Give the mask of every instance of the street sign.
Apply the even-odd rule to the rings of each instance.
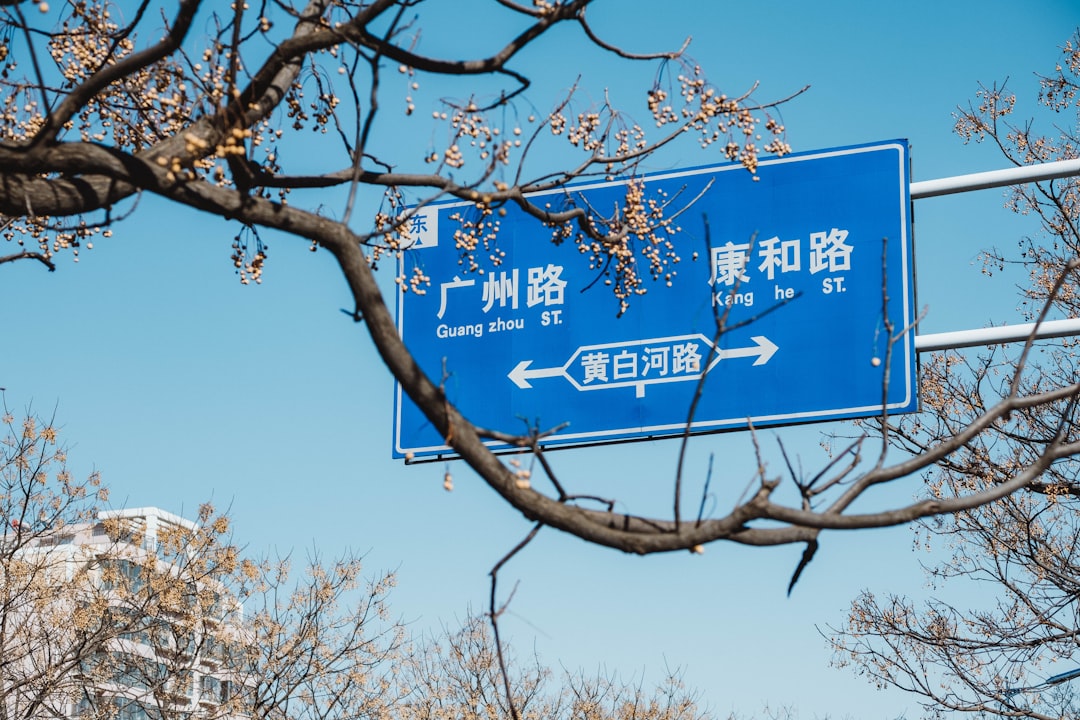
[[[474,203],[452,203],[422,207],[413,219],[410,248],[402,254],[401,275],[421,273],[431,279],[424,295],[398,290],[398,326],[403,340],[430,378],[443,380],[447,396],[475,425],[515,434],[566,426],[543,442],[550,447],[679,435],[688,428],[695,433],[848,418],[916,411],[918,406],[907,142],[899,140],[762,160],[755,177],[736,164],[648,175],[632,188],[643,203],[665,204],[668,217],[684,209],[671,226],[673,278],[648,279],[648,255],[655,247],[639,236],[634,251],[647,294],[632,297],[624,314],[606,278],[572,240],[552,245],[552,230],[511,204],[497,221],[495,241],[463,242],[463,226],[474,240],[483,234]],[[398,385],[395,396],[394,456],[422,458],[453,453]],[[625,203],[630,185],[617,181],[577,185],[529,198],[540,207],[588,206],[601,214]],[[703,391],[691,418],[690,410],[699,385]]]

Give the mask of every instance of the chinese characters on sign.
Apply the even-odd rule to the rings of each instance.
[[[633,382],[648,379],[649,371],[653,370],[653,378],[660,379],[667,377],[693,379],[700,377],[703,360],[700,343],[695,341],[685,342],[680,338],[673,343],[660,341],[648,341],[640,349],[623,347],[615,354],[596,349],[583,355],[580,361],[584,375],[582,385],[596,381],[595,387],[617,382]]]
[[[760,262],[757,266],[758,271],[764,273],[768,280],[775,280],[777,273],[783,274],[800,271],[802,267],[801,239],[783,240],[775,236],[759,243],[755,249],[750,243],[736,244],[730,241],[710,251],[712,274],[710,284],[730,286],[751,279],[743,272],[751,259],[752,252]],[[849,231],[833,227],[829,232],[816,232],[809,235],[808,271],[813,275],[825,271],[834,272],[851,270],[850,261],[853,247],[845,243]]]
[[[537,305],[550,306],[561,306],[563,302],[563,290],[567,282],[559,278],[563,270],[562,266],[548,264],[547,266],[527,268],[526,307],[532,308]],[[504,270],[487,274],[482,283],[481,309],[486,315],[495,307],[517,310],[519,306],[519,270],[515,268],[508,271]],[[455,289],[472,287],[476,285],[476,279],[463,280],[456,275],[449,281],[440,283],[439,290],[440,305],[435,317],[442,319],[447,311],[449,293]],[[559,311],[555,310],[551,315],[558,323]],[[445,328],[445,332],[449,334],[449,328]],[[453,335],[443,334],[448,337]]]
[[[910,328],[914,319],[906,142],[892,142],[811,153],[762,162],[756,183],[740,168],[728,165],[645,177],[644,192],[666,197],[698,197],[695,207],[681,217],[676,249],[682,258],[670,287],[657,281],[620,318],[611,291],[573,246],[552,246],[548,229],[513,206],[501,219],[491,262],[474,266],[464,262],[452,236],[463,222],[472,222],[469,203],[423,206],[412,219],[412,244],[401,263],[418,265],[431,280],[429,293],[399,293],[399,332],[430,377],[444,376],[447,395],[476,424],[509,432],[569,424],[545,441],[552,446],[680,434],[685,430],[689,403],[700,384],[703,390],[690,430],[699,432],[880,414],[884,388],[889,413],[917,409],[914,339],[906,335],[889,344],[885,325]],[[395,411],[395,455],[424,457],[449,453],[442,439],[398,387]],[[625,198],[626,185],[614,182],[580,186],[534,199],[538,202],[613,207]],[[884,376],[884,354],[891,353],[890,374]],[[703,219],[707,214],[712,244],[707,244]]]
[[[747,274],[752,256],[758,263],[755,268],[771,281],[802,270],[801,239],[783,240],[775,236],[759,243],[756,247],[750,242],[737,244],[730,241],[710,251],[711,276],[709,283],[714,286],[713,304],[729,306],[736,303],[749,306],[753,305],[753,291],[749,285],[743,288],[743,283],[749,283],[752,277]],[[833,227],[829,232],[814,232],[809,234],[808,271],[812,276],[822,272],[831,273],[821,281],[821,291],[826,294],[844,291],[844,276],[832,277],[834,273],[851,270],[852,246],[845,243],[849,231]],[[775,299],[789,299],[794,297],[793,289],[774,286]],[[739,285],[740,293],[730,290]]]

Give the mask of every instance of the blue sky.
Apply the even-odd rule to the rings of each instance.
[[[237,538],[253,552],[334,555],[348,548],[366,553],[368,568],[398,570],[393,607],[417,629],[445,626],[486,605],[488,569],[531,527],[461,466],[453,464],[455,491],[442,491],[443,465],[404,466],[390,460],[392,383],[364,335],[339,309],[349,305],[346,290],[330,258],[288,238],[269,236],[270,260],[262,287],[240,287],[228,259],[235,227],[146,198],[110,239],[51,273],[30,262],[0,267],[0,298],[6,319],[0,376],[9,406],[56,414],[79,470],[100,469],[117,505],[154,505],[188,516],[206,499],[233,509]],[[790,705],[801,718],[916,716],[914,699],[874,690],[857,677],[828,667],[829,651],[818,627],[842,623],[848,601],[860,590],[920,593],[922,580],[909,529],[825,534],[821,550],[790,598],[784,590],[803,548],[752,549],[716,543],[702,555],[630,557],[545,530],[502,574],[502,588],[519,584],[505,624],[520,652],[538,651],[549,663],[659,678],[665,667],[679,667],[719,715]],[[914,181],[1002,167],[991,148],[964,145],[952,132],[952,110],[974,97],[978,84],[1008,81],[1024,103],[1034,102],[1034,72],[1052,71],[1058,49],[1080,22],[1076,0],[912,2],[901,5],[858,1],[743,3],[620,0],[589,10],[597,30],[637,52],[668,49],[693,36],[690,52],[715,84],[733,94],[760,80],[759,101],[783,97],[810,83],[811,89],[781,110],[795,151],[902,138],[911,140]],[[1018,320],[1012,278],[983,279],[977,260],[980,249],[994,244],[1007,249],[1036,226],[1003,210],[1000,190],[918,201],[914,213],[919,306],[928,309],[920,332],[939,332]],[[630,509],[667,508],[677,444],[662,442],[559,452],[552,457],[565,479],[626,500]],[[543,111],[580,75],[582,89],[598,98],[606,87],[644,116],[643,91],[653,71],[575,50],[578,34],[564,31],[559,41],[529,51],[520,62],[537,77],[528,99]],[[712,452],[735,494],[752,478],[753,458],[744,434],[696,439],[688,469],[702,475]],[[483,3],[435,3],[439,24],[462,28],[456,37],[425,36],[425,50],[451,52],[463,36],[480,53],[498,16],[470,11]],[[657,169],[705,164],[720,159],[688,145],[657,160]],[[432,131],[393,129],[386,140],[422,154]],[[809,466],[816,462],[816,429],[790,432]],[[460,88],[434,88],[418,95],[417,122],[430,114],[431,102]],[[902,501],[920,492],[915,478],[892,497]]]

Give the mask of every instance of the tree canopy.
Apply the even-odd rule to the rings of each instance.
[[[393,614],[389,597],[396,580],[392,573],[362,573],[361,558],[350,553],[331,560],[311,556],[298,574],[290,558],[259,557],[241,549],[233,540],[230,516],[205,503],[192,521],[150,508],[108,511],[108,493],[98,473],[79,479],[69,468],[69,453],[51,419],[33,415],[18,418],[2,407],[0,419],[0,717],[11,720],[74,716],[85,720],[180,720],[184,719],[347,720],[360,717],[411,720],[444,720],[464,718],[594,718],[598,720],[703,720],[713,716],[673,671],[654,687],[621,679],[615,673],[555,670],[537,656],[516,657],[509,642],[497,644],[483,615],[469,618],[459,627],[425,635],[415,634]]]
[[[917,545],[936,546],[946,557],[927,569],[933,598],[923,603],[901,595],[880,595],[868,589],[852,602],[850,616],[834,636],[836,660],[881,685],[893,685],[919,696],[930,718],[962,713],[1005,717],[1062,718],[1077,715],[1076,694],[1066,683],[1077,665],[1080,516],[1075,503],[1080,496],[1076,459],[1061,456],[1020,491],[995,503],[926,521],[919,526]],[[917,453],[982,415],[988,404],[1011,392],[1039,393],[1076,382],[1078,370],[1075,339],[1012,350],[1000,347],[936,355],[924,366],[927,413],[894,424],[891,437],[896,445]],[[1010,164],[1021,165],[1078,157],[1080,37],[1072,35],[1053,71],[1041,76],[1037,104],[1027,104],[1001,84],[980,89],[974,102],[956,112],[956,132],[966,141],[991,143]],[[1080,256],[1080,182],[1075,177],[1016,187],[1006,196],[1009,209],[1039,218],[1041,233],[1019,240],[1017,248],[990,248],[984,254],[988,273],[1016,264],[1027,270],[1030,281],[1022,287],[1024,307],[1033,320],[1051,312],[1077,317]],[[1067,393],[1045,407],[1021,408],[998,419],[995,437],[969,443],[962,451],[940,462],[928,476],[927,490],[935,497],[954,498],[998,487],[1039,459],[1050,437],[1074,443],[1077,396]]]

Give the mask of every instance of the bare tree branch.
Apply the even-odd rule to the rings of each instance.
[[[923,365],[926,411],[918,418],[891,419],[887,434],[893,446],[918,457],[936,457],[925,469],[928,490],[943,506],[960,510],[917,525],[920,545],[946,545],[942,560],[926,570],[937,588],[976,587],[979,603],[966,608],[935,597],[923,602],[866,591],[853,601],[848,621],[831,630],[836,665],[849,665],[872,680],[916,694],[929,717],[944,713],[1040,719],[1076,716],[1080,705],[1068,671],[1077,665],[1080,580],[1080,516],[1076,507],[1078,377],[1074,340],[1059,346],[1037,344],[1032,336],[1016,354],[1000,348],[936,355]],[[1053,75],[1043,78],[1036,119],[1018,123],[1011,119],[1018,101],[1001,86],[980,87],[977,101],[956,113],[956,130],[964,140],[991,141],[1008,161],[1018,165],[1075,156],[1079,54],[1076,35],[1062,48],[1064,56]],[[1006,257],[994,249],[984,253],[989,268],[1020,263],[1029,271],[1029,284],[1021,290],[1024,311],[1039,324],[1053,313],[1077,315],[1077,258],[1080,251],[1078,180],[1071,178],[1011,190],[1010,209],[1039,218],[1044,233],[1021,242],[1021,258]],[[993,431],[970,435],[965,428],[990,418]],[[936,448],[962,436],[963,443],[942,456]],[[970,505],[970,499],[998,494],[996,502]],[[1035,128],[1044,124],[1054,129],[1044,135]]]
[[[585,19],[588,0],[526,6],[507,0],[492,5],[519,23],[487,53],[446,58],[422,53],[415,34],[425,27],[427,5],[417,0],[375,0],[357,6],[314,0],[300,7],[282,1],[254,10],[231,7],[224,15],[196,0],[177,0],[164,36],[142,45],[134,39],[147,36],[144,7],[123,27],[108,19],[100,4],[70,6],[67,31],[20,20],[36,55],[54,62],[28,78],[9,72],[0,85],[12,97],[40,97],[0,123],[0,213],[18,220],[1,230],[6,241],[37,242],[0,260],[32,259],[55,268],[57,255],[83,247],[94,234],[124,227],[112,206],[147,192],[186,208],[239,223],[252,246],[239,243],[232,256],[242,282],[259,281],[266,258],[258,232],[269,228],[333,256],[353,299],[345,312],[360,323],[392,376],[446,442],[510,507],[532,521],[626,553],[692,551],[719,539],[751,545],[805,544],[811,557],[821,531],[887,526],[976,508],[1034,484],[1080,450],[1069,411],[1041,429],[1040,442],[994,484],[959,494],[849,512],[857,499],[872,499],[877,488],[943,467],[963,466],[970,454],[1015,428],[1013,419],[1070,406],[1080,389],[1077,378],[1061,375],[1058,383],[1035,382],[1023,354],[1008,385],[987,390],[960,419],[943,416],[934,436],[906,431],[904,422],[883,414],[879,420],[880,454],[860,437],[837,456],[822,458],[804,481],[783,449],[790,480],[770,475],[763,451],[746,497],[721,497],[722,477],[690,478],[685,443],[674,474],[672,503],[658,512],[617,512],[620,502],[563,478],[540,442],[563,426],[561,417],[542,427],[479,427],[447,398],[442,379],[428,377],[403,342],[374,268],[409,245],[409,218],[438,199],[457,198],[487,218],[513,204],[561,240],[570,239],[613,283],[620,308],[649,279],[632,246],[643,234],[675,231],[674,221],[694,206],[694,197],[671,198],[644,212],[623,201],[598,209],[564,188],[573,181],[621,176],[640,183],[640,167],[658,151],[687,138],[754,173],[761,155],[789,153],[782,125],[769,113],[780,102],[758,102],[748,92],[724,94],[679,50],[634,54],[597,35]],[[660,72],[645,90],[649,132],[606,97],[582,110],[576,87],[539,118],[523,93],[532,87],[527,69],[518,65],[524,49],[542,46],[558,26],[575,30],[582,47],[629,63],[654,62],[681,68],[679,80]],[[395,121],[391,107],[413,118],[415,87],[463,76],[478,84],[476,94],[436,104],[430,149],[385,147],[377,127]],[[488,449],[492,439],[522,450],[552,483],[539,490],[519,466]],[[1076,269],[1053,273],[1044,265],[1043,292],[1062,302]],[[299,137],[324,137],[328,151],[298,166],[295,156],[309,154]],[[681,495],[704,487],[693,523],[683,517]],[[579,152],[563,168],[544,157],[549,146]],[[718,311],[713,346],[738,325]],[[342,207],[330,208],[320,190],[341,187]],[[563,190],[562,202],[548,206],[534,194]],[[1065,192],[1046,211],[1059,214],[1074,201]],[[911,328],[887,328],[889,347]],[[789,481],[797,494],[791,506],[780,502]],[[361,198],[380,210],[358,219]],[[195,27],[214,28],[200,38]],[[388,82],[395,70],[403,83]]]

